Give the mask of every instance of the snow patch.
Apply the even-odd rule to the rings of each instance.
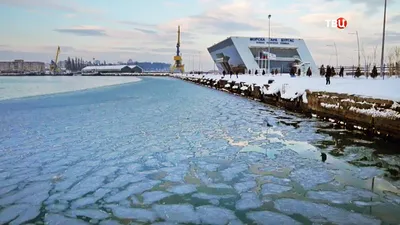
[[[335,104],[321,103],[320,104],[321,106],[325,108],[332,109],[332,108],[337,109],[339,108],[339,103]]]
[[[377,117],[393,119],[399,119],[400,117],[400,113],[391,109],[386,109],[378,110],[373,108],[367,109],[362,109],[355,107],[351,106],[349,110],[358,113],[368,115],[373,117]]]

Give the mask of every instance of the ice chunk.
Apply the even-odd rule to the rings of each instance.
[[[232,189],[232,186],[222,183],[217,183],[219,184],[210,184],[206,186],[210,188],[223,189]]]
[[[198,165],[199,168],[209,171],[217,171],[217,170],[220,166],[219,164],[215,164],[204,162],[200,162]]]
[[[280,193],[288,191],[292,189],[292,187],[291,186],[287,186],[271,183],[267,183],[263,185],[262,186],[262,193],[263,195],[267,195],[280,194]]]
[[[96,171],[93,175],[96,176],[103,176],[105,177],[115,173],[119,168],[117,167],[110,166],[112,167],[106,167]]]
[[[255,181],[248,181],[246,182],[238,183],[234,185],[234,187],[238,193],[246,192],[250,190],[251,189],[255,188],[257,184]]]
[[[105,185],[104,187],[109,188],[119,188],[124,186],[130,183],[133,183],[141,181],[145,179],[145,176],[141,176],[126,174],[122,175],[121,175],[118,177],[112,182]]]
[[[361,224],[365,225],[370,224],[382,224],[379,220],[366,216],[356,213],[346,211],[343,209],[332,207],[327,205],[298,200],[292,199],[279,199],[274,202],[275,208],[284,213],[289,215],[298,214],[302,215],[307,218],[316,223],[323,224],[323,223],[346,224],[352,224],[356,225]]]
[[[264,176],[262,177],[261,177],[259,181],[263,183],[273,183],[283,185],[289,185],[291,181],[289,180],[291,179],[283,178],[279,178],[272,176]]]
[[[137,163],[132,163],[134,164],[130,164],[124,168],[127,170],[128,174],[129,173],[133,174],[141,170],[143,166],[141,164]]]
[[[63,211],[68,208],[68,205],[62,204],[53,204],[46,206],[46,210],[49,212],[54,213],[58,213]]]
[[[191,205],[184,204],[180,205],[174,204],[176,205],[154,205],[153,208],[161,218],[169,222],[186,223],[192,223],[199,224],[200,220],[197,213],[194,210],[193,206]]]
[[[45,217],[45,224],[51,224],[64,225],[68,225],[72,224],[77,225],[84,225],[89,224],[81,220],[69,218],[63,216],[58,214],[46,214]]]
[[[340,191],[336,192],[332,191],[311,191],[307,193],[308,198],[326,200],[337,204],[350,203],[355,200],[359,200],[361,198],[371,198],[376,197],[378,196],[374,193],[366,190],[358,189],[357,189],[353,187],[347,187],[345,191]]]
[[[134,219],[140,221],[146,222],[148,221],[152,222],[156,220],[158,218],[157,217],[156,213],[150,210],[145,209],[133,208],[127,208],[118,206],[112,208],[113,214],[117,217],[123,219]]]
[[[373,178],[373,177],[382,175],[385,173],[381,169],[373,167],[362,167],[357,169],[359,170],[353,174],[360,178],[365,180],[366,179]]]
[[[51,184],[48,182],[39,182],[27,186],[23,189],[13,194],[0,199],[0,205],[2,206],[10,204],[16,202],[16,201],[28,196],[32,195],[38,192],[42,192],[49,191]]]
[[[255,193],[245,193],[241,195],[241,199],[236,203],[236,208],[237,210],[241,210],[254,209],[262,206],[262,202],[259,199]]]
[[[175,186],[168,189],[168,191],[174,193],[182,195],[191,193],[196,192],[197,188],[196,189],[196,185],[188,184],[184,184],[186,185]]]
[[[201,206],[196,208],[196,210],[200,218],[202,224],[222,224],[222,225],[226,224],[231,220],[237,219],[233,211],[227,209],[221,208],[214,206],[209,206],[205,205],[207,206]]]
[[[73,215],[74,217],[79,216],[83,216],[94,219],[98,219],[100,220],[105,219],[109,217],[109,214],[105,212],[100,210],[90,209],[84,209],[80,210],[73,210],[67,213]]]
[[[248,166],[243,164],[239,165],[236,165],[232,167],[226,169],[222,171],[221,170],[221,175],[223,176],[225,181],[230,181],[236,177],[239,174],[247,170],[248,168]]]
[[[358,206],[370,206],[382,204],[381,202],[368,202],[358,201],[354,201],[354,205],[355,204]]]
[[[158,222],[156,223],[151,224],[153,225],[176,225],[179,223],[165,222]]]
[[[184,177],[187,172],[188,168],[188,166],[186,165],[182,165],[180,166],[167,168],[163,168],[162,170],[168,173],[169,173],[163,180],[175,182],[183,182]]]
[[[8,186],[5,187],[1,188],[0,189],[0,196],[6,194],[11,191],[17,188],[19,186],[17,185],[12,185]]]
[[[400,195],[398,195],[394,193],[387,191],[384,192],[385,196],[385,199],[394,204],[400,205]]]
[[[33,219],[37,217],[40,213],[40,205],[35,205],[35,206],[24,204],[20,204],[18,205],[14,205],[4,209],[0,212],[0,224],[3,224],[12,220],[12,222],[10,222],[10,225],[17,224],[21,224],[25,222]]]
[[[333,180],[333,174],[328,171],[324,169],[308,168],[304,168],[293,171],[290,175],[290,177],[301,185],[304,189],[308,190],[313,188],[320,184],[327,183]]]
[[[247,218],[251,219],[252,220],[257,224],[273,224],[292,225],[301,225],[301,223],[300,223],[288,216],[281,214],[273,212],[267,211],[260,211],[256,212],[250,212],[246,214]]]
[[[94,176],[92,177],[88,177],[72,187],[70,191],[65,195],[61,197],[62,199],[67,200],[71,200],[76,199],[90,192],[97,190],[103,183],[105,179],[104,177]]]
[[[233,220],[231,221],[230,221],[228,225],[245,225],[239,220]]]
[[[48,192],[46,191],[42,192],[34,193],[33,194],[23,198],[16,202],[21,203],[27,203],[33,205],[41,205],[43,201],[45,201],[49,196]]]
[[[233,195],[214,195],[203,193],[197,193],[192,195],[192,197],[198,198],[201,199],[209,200],[216,199],[223,199],[234,198],[237,196]]]
[[[105,200],[107,203],[116,202],[123,200],[134,194],[139,194],[143,193],[143,192],[151,189],[156,185],[160,183],[160,181],[143,181],[143,182],[132,184],[125,190],[122,191],[105,199]]]
[[[151,192],[146,192],[142,195],[144,200],[143,201],[144,204],[151,204],[155,202],[165,198],[171,196],[172,194],[166,192],[160,191],[153,191]]]
[[[105,220],[103,221],[102,221],[98,224],[101,225],[120,225],[120,223],[114,220]]]

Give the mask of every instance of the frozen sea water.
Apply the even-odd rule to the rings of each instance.
[[[69,93],[0,101],[0,224],[158,224],[265,224],[293,224],[304,223],[327,224],[375,224],[382,222],[395,225],[400,219],[400,191],[382,176],[386,172],[380,168],[370,167],[358,168],[346,162],[346,158],[328,156],[326,163],[320,161],[320,151],[326,151],[321,144],[333,139],[330,134],[317,131],[319,126],[324,123],[288,114],[283,111],[241,98],[168,78],[144,78],[141,82]],[[299,127],[285,125],[281,120],[302,120]],[[358,155],[354,146],[352,154]],[[362,144],[371,143],[357,141]]]

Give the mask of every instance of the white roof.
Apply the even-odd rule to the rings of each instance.
[[[89,71],[98,70],[102,71],[107,70],[120,70],[126,67],[128,67],[132,69],[136,67],[140,68],[142,68],[136,65],[102,65],[100,66],[88,66],[82,69],[82,71]]]

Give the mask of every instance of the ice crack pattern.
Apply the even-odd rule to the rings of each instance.
[[[5,101],[0,104],[0,224],[195,224],[378,224],[382,223],[393,224],[400,219],[398,214],[400,201],[399,191],[395,185],[386,185],[384,177],[373,179],[379,185],[371,189],[371,180],[380,170],[353,166],[338,158],[330,158],[324,164],[319,157],[321,149],[312,143],[325,140],[331,136],[316,131],[320,122],[295,116],[245,99],[171,79],[144,78],[141,82],[109,88],[43,97]],[[306,120],[296,127],[279,123],[283,120]]]

